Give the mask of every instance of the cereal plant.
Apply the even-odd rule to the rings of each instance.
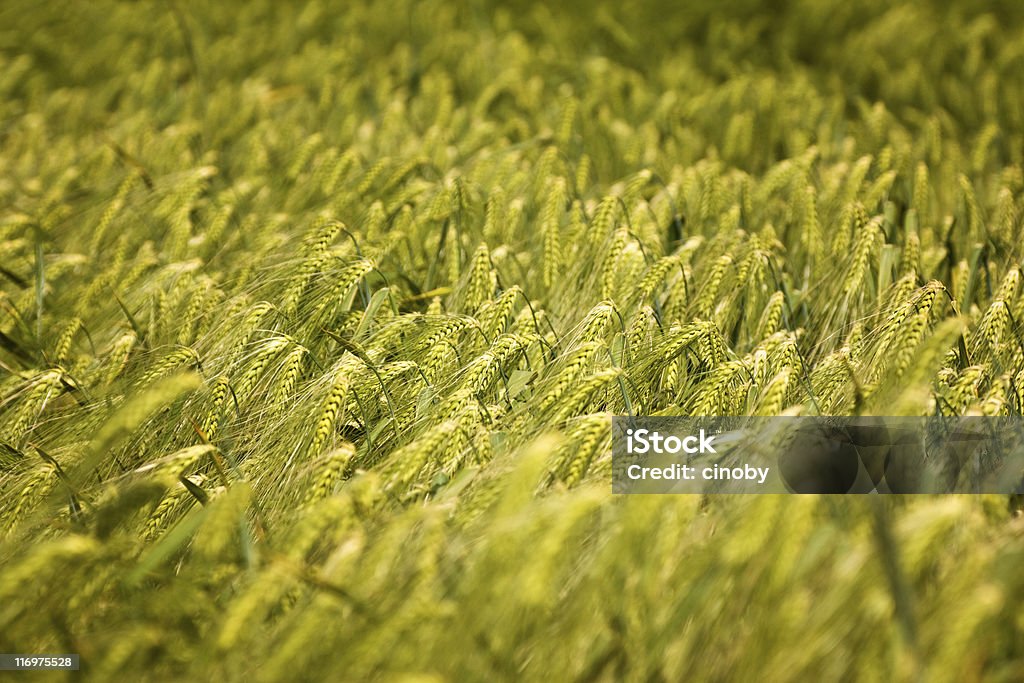
[[[1024,399],[1024,288],[1020,287],[1024,206],[1024,4],[999,0],[785,0],[779,3],[445,2],[34,2],[5,0],[0,22],[0,653],[79,653],[86,680],[629,680],[1024,680],[1024,529],[1017,500],[999,496],[612,496],[611,415],[1020,415]]]

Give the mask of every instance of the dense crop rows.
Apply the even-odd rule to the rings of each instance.
[[[675,14],[599,1],[570,6],[379,2],[295,5],[270,1],[238,3],[4,3],[0,16],[0,652],[80,652],[85,673],[97,680],[348,679],[418,675],[455,679],[634,680],[829,679],[1018,680],[1024,677],[1024,627],[1017,601],[1024,593],[1024,527],[1005,497],[611,497],[609,419],[612,414],[1020,414],[1024,398],[1024,303],[1020,267],[1024,190],[1024,9],[1019,3],[792,0],[769,12],[752,3],[689,2]]]

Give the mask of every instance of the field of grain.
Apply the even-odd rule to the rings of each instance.
[[[442,681],[1024,680],[1024,522],[1007,496],[612,496],[609,422],[612,415],[1020,415],[1024,399],[1024,296],[1020,272],[1024,201],[1024,5],[1016,0],[810,0],[661,3],[388,0],[344,2],[5,2],[0,5],[0,652],[81,654],[82,671],[52,680]]]

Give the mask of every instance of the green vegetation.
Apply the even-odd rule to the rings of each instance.
[[[691,2],[647,8],[626,3],[349,2],[6,2],[0,13],[0,652],[79,652],[91,680],[776,680],[1021,680],[1024,676],[1024,526],[1006,497],[612,497],[608,422],[611,414],[1014,414],[1024,405],[1024,304],[1020,268],[1024,189],[1024,4],[970,0]]]

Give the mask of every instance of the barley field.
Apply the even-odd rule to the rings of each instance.
[[[734,681],[1018,681],[1024,679],[1024,519],[1007,496],[612,496],[611,415],[1020,415],[1024,399],[1024,300],[1020,274],[1024,200],[1024,6],[1016,0],[808,0],[662,3],[355,0],[351,2],[4,2],[0,6],[0,652],[81,654],[79,673],[9,674],[11,680],[180,681]]]

